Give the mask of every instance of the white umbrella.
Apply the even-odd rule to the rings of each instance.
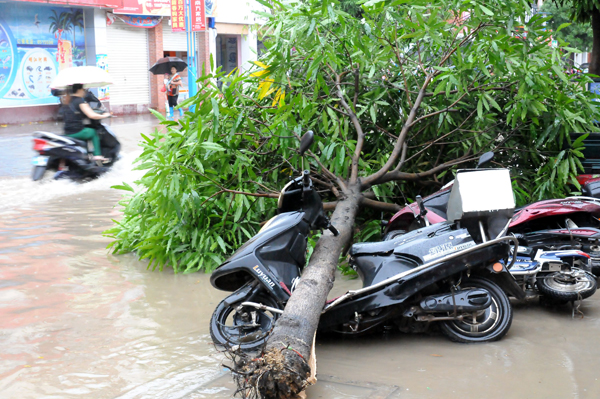
[[[106,86],[114,83],[110,75],[104,70],[95,66],[82,66],[80,67],[72,67],[60,71],[53,81],[50,86],[53,89],[64,89],[74,84],[83,84],[84,88],[90,88]]]

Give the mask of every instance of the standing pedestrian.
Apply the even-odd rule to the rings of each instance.
[[[169,114],[168,116],[172,118],[173,116],[174,107],[177,106],[178,97],[179,91],[179,87],[182,86],[182,80],[177,71],[177,68],[173,66],[171,69],[171,76],[167,84],[167,94],[169,109]],[[179,108],[179,114],[181,118],[183,115],[183,109]]]

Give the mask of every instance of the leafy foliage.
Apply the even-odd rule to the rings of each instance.
[[[571,13],[570,18],[578,22],[584,23],[592,21],[592,14],[600,9],[600,0],[556,0],[557,3],[562,6],[566,6],[570,7]]]
[[[218,71],[199,80],[204,90],[181,106],[196,105],[196,110],[179,123],[162,120],[163,129],[141,142],[144,149],[137,168],[148,171],[135,188],[125,185],[117,188],[133,191],[121,201],[125,217],[105,234],[115,239],[110,246],[117,252],[136,251],[154,267],[167,264],[179,272],[212,269],[260,228],[260,223],[275,214],[277,193],[290,176],[299,173],[301,162],[296,150],[299,133],[312,128],[317,140],[305,160],[324,199],[333,202],[344,197],[350,186],[365,193],[356,239],[375,239],[381,212],[394,212],[405,202],[452,179],[452,169],[475,160],[484,151],[495,150],[497,163],[510,168],[520,202],[566,194],[579,165],[580,142],[569,148],[568,132],[590,130],[597,113],[585,88],[586,76],[571,81],[563,74],[562,53],[548,45],[551,36],[540,15],[532,17],[526,25],[527,37],[515,31],[529,9],[527,1],[470,1],[444,0],[434,3],[422,0],[368,1],[362,5],[362,19],[345,13],[339,3],[310,1],[263,2],[272,12],[259,14],[267,20],[264,30],[267,52],[252,71],[229,77]],[[222,93],[216,88],[215,79],[224,81]]]
[[[555,34],[555,38],[562,40],[571,47],[576,48],[581,51],[590,51],[592,46],[593,36],[591,26],[587,23],[571,23],[572,8],[563,4],[557,4],[552,1],[545,1],[541,8],[542,12],[550,14],[551,18],[548,22],[549,27]]]

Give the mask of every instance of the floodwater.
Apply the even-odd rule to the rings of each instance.
[[[31,148],[29,132],[34,129],[60,131],[60,124],[0,128],[0,398],[228,398],[232,395],[230,377],[221,366],[223,359],[213,347],[207,330],[213,307],[227,294],[211,289],[208,274],[175,275],[171,271],[151,272],[134,255],[112,256],[105,248],[109,241],[100,234],[120,215],[115,205],[121,194],[109,187],[124,181],[131,183],[140,175],[131,171],[133,161],[140,150],[136,145],[140,133],[151,133],[155,125],[150,117],[117,118],[111,123],[123,143],[124,157],[110,173],[93,182],[85,184],[46,180],[40,184],[29,181]],[[533,303],[515,305],[513,324],[509,334],[500,342],[478,345],[455,344],[438,335],[408,335],[392,333],[356,339],[318,339],[317,352],[319,382],[307,392],[309,398],[516,398],[600,398],[600,293],[582,303],[583,318],[572,318],[570,308],[546,309]],[[339,277],[335,289],[338,293],[355,286],[358,282]]]

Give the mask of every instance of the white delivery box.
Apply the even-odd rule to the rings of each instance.
[[[448,204],[447,215],[449,221],[463,220],[467,219],[502,215],[510,218],[513,214],[515,205],[509,171],[505,169],[467,169],[458,171],[453,185]]]

